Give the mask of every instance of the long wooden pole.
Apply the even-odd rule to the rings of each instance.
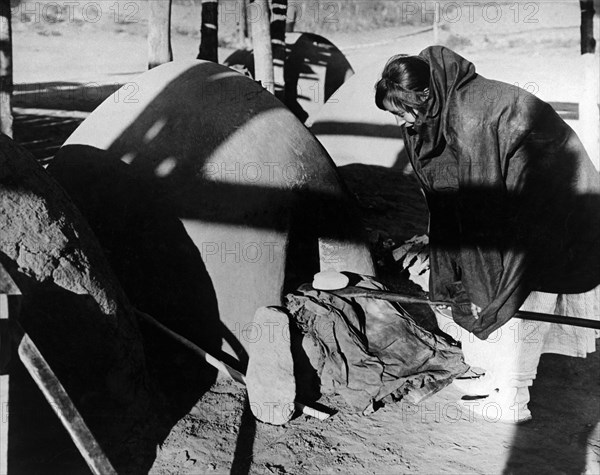
[[[173,56],[171,42],[171,0],[149,0],[149,7],[148,30],[148,68],[150,69],[173,60]]]
[[[8,363],[10,358],[11,348],[11,336],[9,324],[9,310],[8,295],[0,293],[0,474],[6,474],[8,471],[8,445],[9,423],[9,391],[10,377],[8,374]],[[2,367],[6,364],[6,368]],[[6,371],[6,374],[2,374]]]
[[[255,79],[261,82],[262,86],[270,92],[274,94],[274,76],[273,59],[271,41],[269,11],[268,0],[252,0],[250,5],[254,7],[252,27],[252,38],[254,54],[255,70]]]
[[[600,81],[599,77],[600,61],[597,49],[597,41],[595,37],[599,35],[598,14],[594,7],[594,0],[580,0],[581,16],[580,36],[581,40],[581,58],[584,71],[581,87],[581,95],[579,107],[579,119],[581,126],[581,139],[596,168],[600,170]]]
[[[185,338],[171,330],[167,327],[156,320],[152,316],[140,311],[136,311],[139,318],[148,324],[166,334],[171,338],[187,348],[216,369],[223,372],[236,381],[242,384],[246,385],[246,376],[238,370],[223,362]],[[298,402],[294,402],[295,408],[304,414],[322,420],[326,420],[333,414],[322,411]]]
[[[299,16],[299,9],[302,6],[297,4],[292,4],[293,8],[291,10],[288,8],[286,12],[286,32],[290,33],[295,31],[295,25],[297,20]]]
[[[332,290],[331,292],[341,297],[348,298],[372,298],[401,303],[412,304],[419,304],[451,306],[456,305],[452,302],[438,301],[433,301],[423,298],[408,296],[392,292],[351,286],[337,290]],[[564,324],[581,327],[600,329],[600,321],[574,317],[526,311],[517,311],[514,318],[537,321]]]
[[[218,0],[202,0],[201,27],[201,38],[198,56],[197,59],[206,60],[218,63]]]
[[[238,28],[238,38],[239,44],[246,46],[250,38],[248,19],[247,4],[248,0],[241,0],[240,5],[240,12],[241,16]]]
[[[92,472],[96,475],[116,475],[117,473],[104,453],[58,379],[36,346],[27,334],[24,334],[18,349],[20,359],[71,437]]]
[[[274,70],[275,91],[280,99],[285,99],[285,73],[286,51],[286,25],[288,0],[271,0],[272,15],[270,22],[270,27],[272,50]]]
[[[288,1],[286,0],[272,0],[272,15],[270,23],[270,30],[274,64],[283,68],[285,61],[285,53],[286,45],[285,41],[286,25]]]
[[[12,138],[13,134],[13,119],[11,102],[13,89],[12,48],[12,34],[11,17],[10,0],[0,0],[0,132]]]

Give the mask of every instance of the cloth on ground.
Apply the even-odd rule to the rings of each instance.
[[[308,351],[307,355],[320,378],[322,393],[339,393],[354,410],[366,413],[371,411],[374,403],[388,396],[416,403],[443,388],[469,369],[463,359],[462,352],[456,342],[422,329],[400,305],[373,298],[341,298],[334,293],[315,290],[308,284],[304,284],[294,293],[286,295],[285,304],[292,318],[305,336],[318,350],[316,355]],[[351,279],[352,285],[372,289],[386,290],[384,286],[369,277],[346,273]]]

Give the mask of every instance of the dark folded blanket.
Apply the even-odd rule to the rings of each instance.
[[[387,396],[416,403],[438,391],[452,382],[454,378],[465,373],[469,367],[464,363],[462,352],[455,342],[421,328],[400,305],[373,298],[342,298],[331,292],[314,290],[310,284],[304,284],[294,293],[286,295],[285,304],[292,318],[311,344],[318,349],[315,355],[308,355],[320,378],[322,393],[338,393],[357,411],[369,412],[375,402],[380,401]],[[352,280],[360,279],[356,286],[373,289],[386,290],[384,286],[369,277],[352,275]]]

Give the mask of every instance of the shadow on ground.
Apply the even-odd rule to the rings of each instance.
[[[79,125],[83,121],[83,117],[79,117],[75,116],[71,113],[62,113],[58,114],[40,110],[39,113],[26,113],[22,112],[17,109],[14,114],[14,121],[13,125],[14,133],[14,140],[25,148],[42,164],[48,163],[56,153],[60,147],[68,137]]]
[[[534,419],[529,423],[517,426],[504,472],[506,474],[527,473],[597,473],[598,465],[593,465],[591,454],[594,450],[597,458],[600,454],[598,435],[593,433],[600,419],[600,354],[597,350],[584,359],[552,354],[543,354],[538,369],[538,375],[531,389],[531,400],[530,407]],[[586,460],[589,464],[586,472]]]
[[[20,108],[48,109],[66,111],[78,111],[91,112],[108,97],[124,85],[120,83],[108,84],[69,82],[55,82],[28,83],[15,85],[12,106]],[[134,81],[126,84],[116,100],[121,100],[125,102],[134,100],[136,91],[136,85]]]

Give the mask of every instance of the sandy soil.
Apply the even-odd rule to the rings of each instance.
[[[600,358],[597,351],[584,360],[554,355],[543,355],[537,379],[532,389],[530,407],[535,420],[519,426],[496,422],[497,415],[490,406],[487,421],[475,418],[469,408],[460,405],[460,393],[452,385],[417,406],[401,403],[389,404],[367,417],[342,410],[330,419],[322,422],[301,415],[282,428],[255,422],[249,414],[245,401],[243,386],[222,380],[202,398],[191,413],[184,417],[173,430],[159,453],[152,472],[157,474],[176,473],[354,473],[385,474],[408,473],[430,474],[449,473],[505,474],[512,473],[569,474],[598,472],[600,403]],[[399,241],[423,231],[426,225],[425,210],[412,177],[382,168],[363,165],[349,165],[340,171],[360,200],[366,225],[371,231],[373,243],[381,258],[380,267],[391,285],[416,294],[418,290],[406,282],[385,251],[383,244],[388,239]],[[336,397],[319,401],[331,407],[343,406]]]
[[[589,395],[599,393],[598,379],[591,381],[589,376],[598,370],[598,357],[596,353],[591,359],[574,362],[564,358],[547,355],[542,358],[540,374],[532,392],[533,422],[517,427],[493,421],[497,418],[490,410],[488,421],[476,420],[469,411],[458,404],[459,393],[451,386],[416,407],[400,403],[386,406],[369,416],[341,413],[324,422],[300,417],[281,427],[257,423],[250,416],[244,402],[244,389],[238,385],[223,382],[213,387],[172,431],[160,452],[151,473],[278,473],[322,473],[385,474],[410,473],[430,474],[447,473],[538,473],[542,474],[584,473],[589,458],[588,473],[595,473],[594,454],[598,452],[598,433],[593,429],[599,418],[598,399]]]
[[[221,378],[172,429],[157,452],[151,474],[254,473],[324,473],[381,474],[412,473],[427,474],[450,473],[506,474],[519,473],[570,474],[600,473],[600,356],[597,351],[584,360],[544,354],[532,392],[533,421],[521,426],[509,425],[476,419],[456,402],[460,395],[452,385],[416,407],[402,403],[386,405],[368,417],[342,410],[325,422],[300,416],[279,428],[256,422],[250,414],[242,385]],[[145,68],[146,40],[136,31],[107,32],[91,28],[84,32],[67,28],[53,35],[55,26],[45,24],[35,30],[19,24],[15,29],[15,81],[17,85],[15,137],[41,160],[50,160],[57,148],[94,106],[111,92],[112,84],[128,82]],[[540,2],[535,24],[514,20],[514,10],[504,10],[503,22],[463,21],[441,28],[441,39],[474,61],[482,74],[511,82],[536,83],[540,97],[549,100],[578,102],[579,95],[574,78],[582,72],[578,56],[578,3],[573,4]],[[383,276],[393,287],[415,292],[390,257],[390,242],[399,243],[425,230],[427,215],[412,177],[392,170],[363,165],[350,165],[340,170],[360,205]],[[432,42],[431,31],[406,37],[407,29],[391,29],[355,34],[340,34],[330,37],[345,52],[356,70],[372,62],[374,54],[386,57],[398,52],[416,52]],[[195,57],[197,39],[188,35],[174,35],[175,57]],[[70,95],[48,98],[47,89],[61,84],[71,91]],[[337,398],[320,401],[332,407],[344,407]],[[221,59],[230,51],[221,50]]]

